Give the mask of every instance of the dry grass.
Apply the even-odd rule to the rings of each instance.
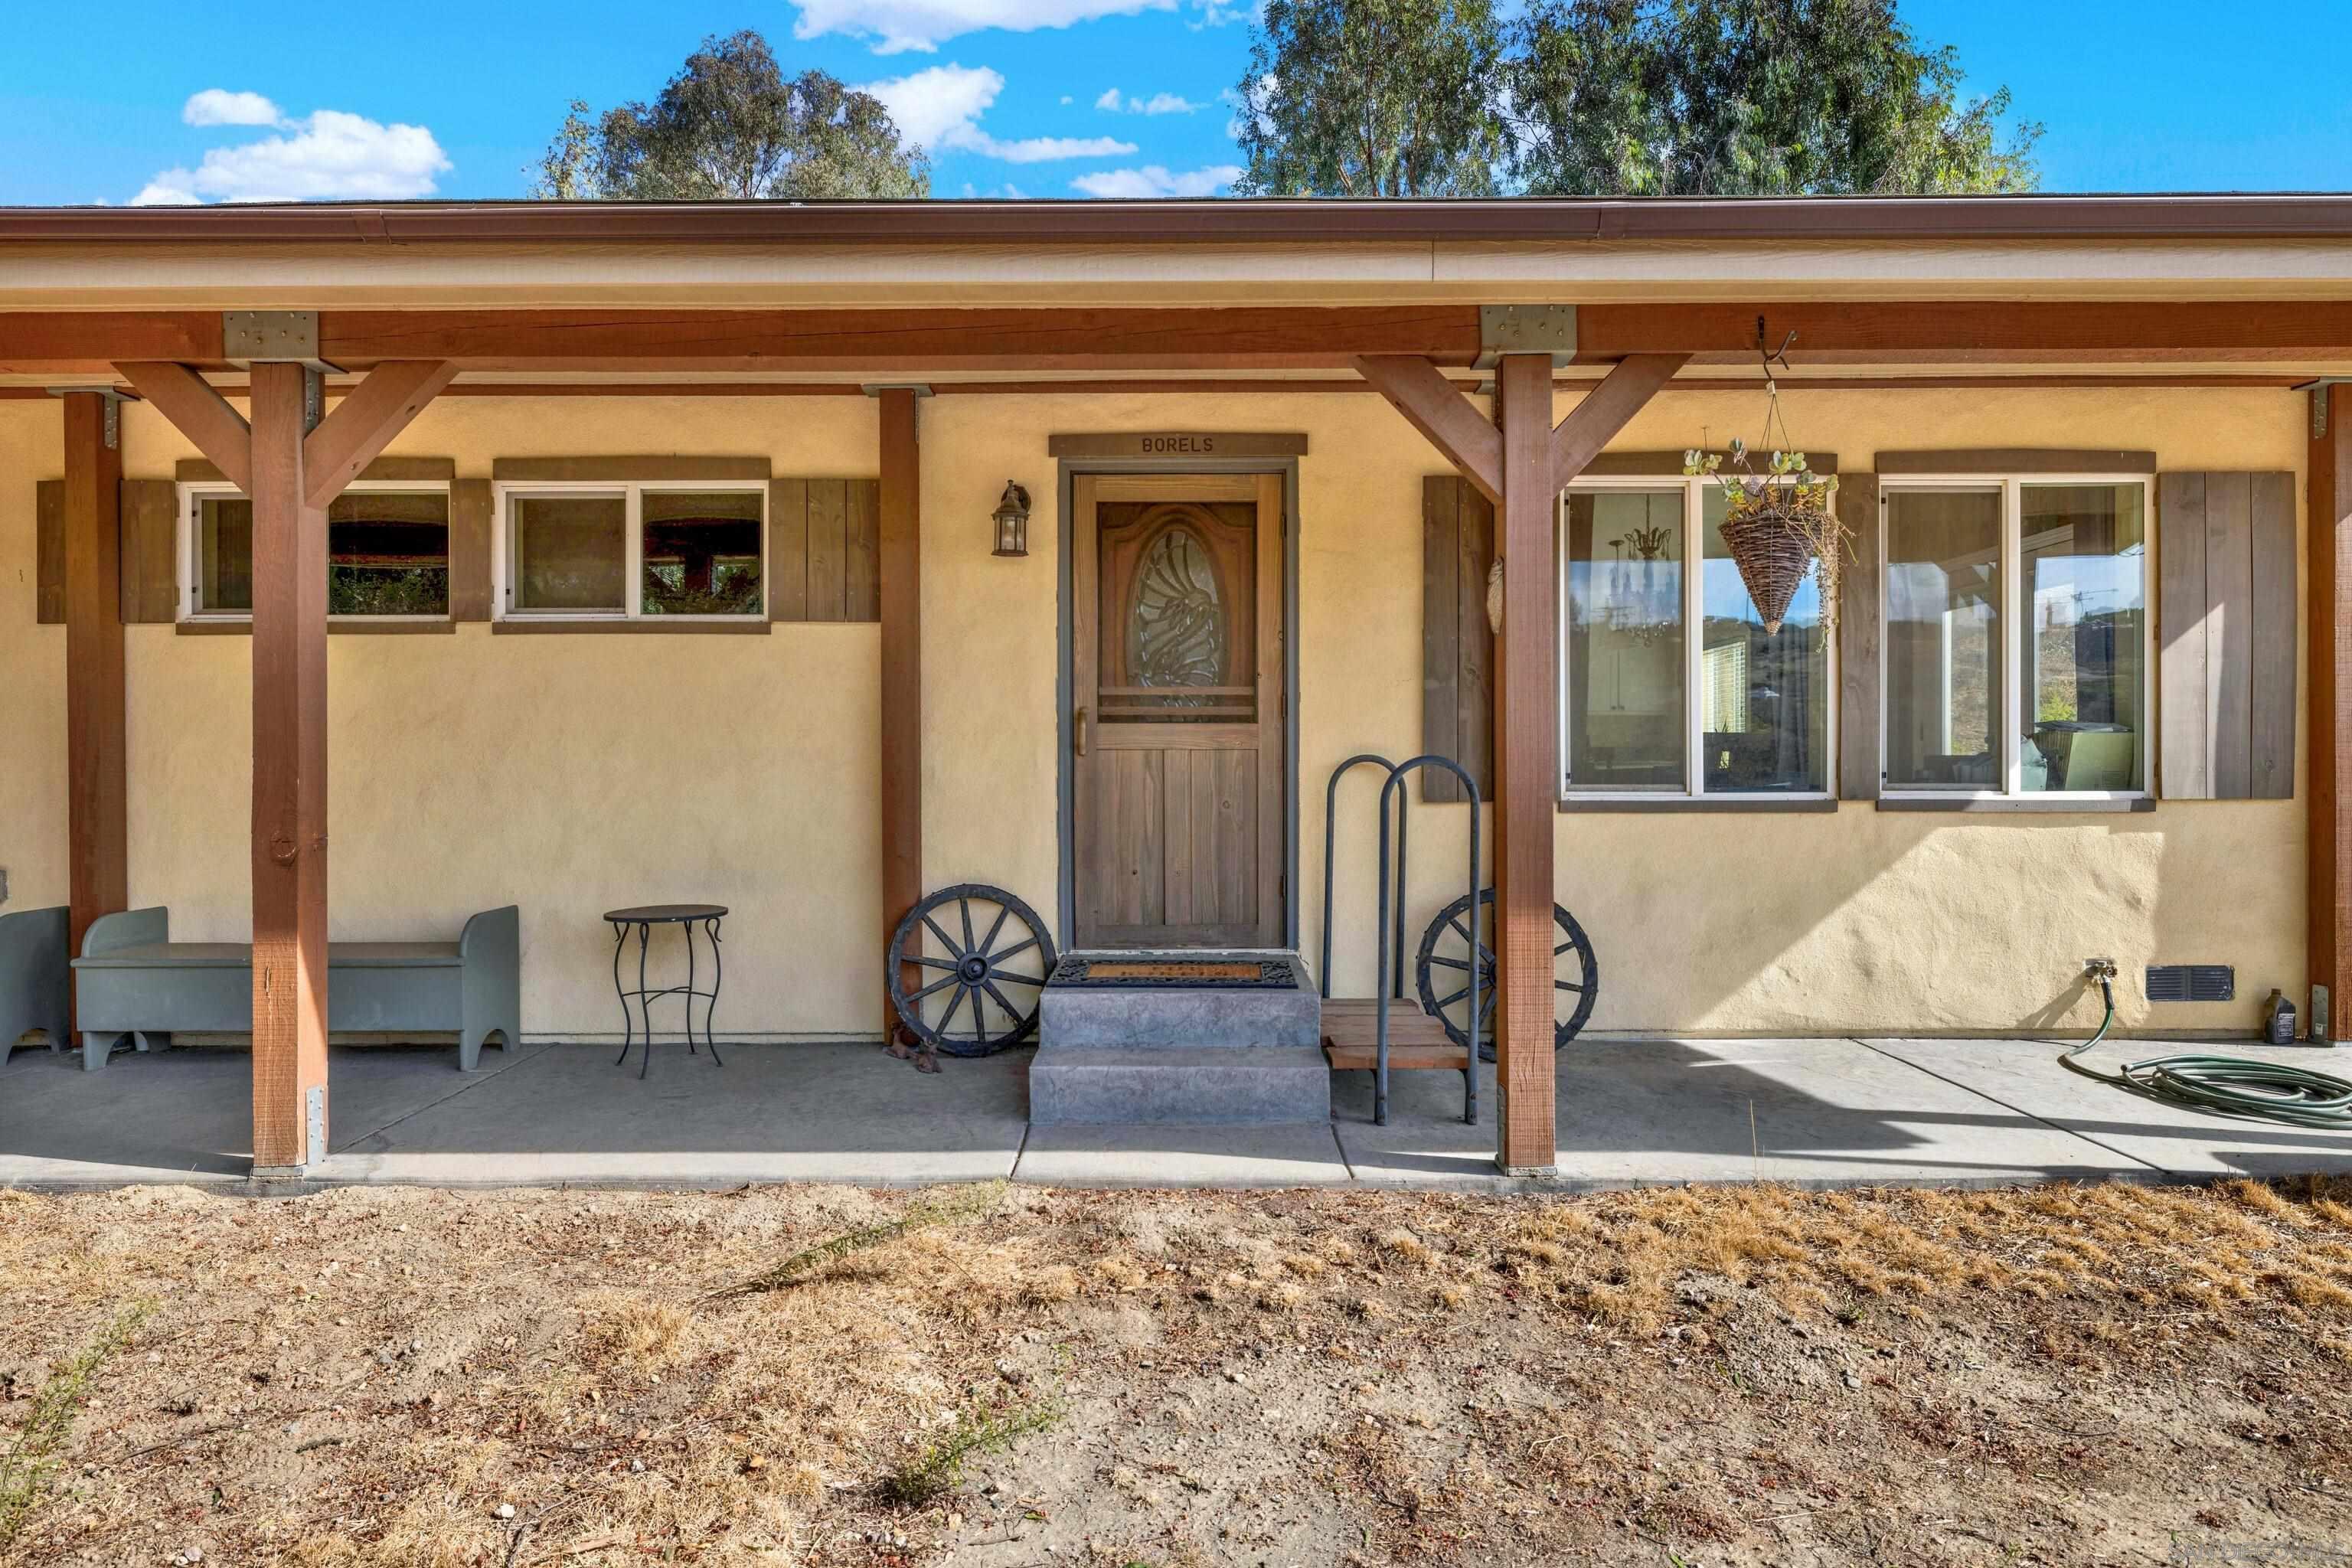
[[[971,1563],[982,1568],[1101,1548],[1109,1561],[1602,1562],[2000,1562],[1933,1544],[1978,1537],[2049,1562],[2158,1559],[2210,1498],[2210,1466],[2311,1539],[2351,1538],[2352,1184],[2232,1183],[2210,1191],[2122,1185],[1810,1194],[1762,1185],[1538,1201],[1367,1194],[1109,1194],[965,1189],[905,1198],[835,1187],[685,1194],[345,1191],[266,1204],[156,1188],[46,1200],[0,1194],[0,1453],[49,1430],[59,1467],[0,1563],[112,1568],[203,1545],[206,1561],[349,1568],[618,1568],[625,1563]],[[156,1316],[65,1405],[39,1393],[112,1315],[148,1299]],[[2099,1547],[2031,1546],[2055,1517],[2096,1507]],[[1890,1538],[1859,1499],[1890,1517],[1932,1509],[1969,1528]],[[2104,1501],[2077,1495],[2095,1464]]]

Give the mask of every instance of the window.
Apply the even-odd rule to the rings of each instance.
[[[502,595],[505,615],[520,618],[759,617],[764,615],[765,485],[514,485],[501,487],[505,535]]]
[[[329,614],[337,617],[428,619],[448,616],[448,492],[445,486],[361,482],[350,487],[328,507]],[[183,486],[181,506],[185,618],[243,620],[252,612],[252,503],[227,486]]]
[[[1677,479],[1579,485],[1563,498],[1561,527],[1563,794],[1570,798],[1824,796],[1828,788],[1831,679],[1818,583],[1809,576],[1779,631],[1769,635],[1720,538],[1723,500],[1713,483]]]
[[[1889,795],[2071,796],[2092,798],[2145,794],[2151,629],[2147,606],[2147,482],[2143,479],[2079,478],[1887,481],[1882,492],[1885,574],[1885,783]]]

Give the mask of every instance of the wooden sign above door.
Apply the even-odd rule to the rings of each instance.
[[[1079,458],[1173,459],[1280,458],[1305,456],[1308,447],[1305,433],[1139,431],[1049,435],[1049,457]]]

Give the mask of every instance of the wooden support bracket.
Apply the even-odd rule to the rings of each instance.
[[[184,365],[168,362],[128,362],[114,366],[120,374],[221,470],[226,479],[250,496],[252,492],[250,426],[202,375]]]
[[[1426,359],[1416,356],[1360,356],[1354,361],[1357,371],[1449,460],[1490,502],[1499,505],[1503,500],[1503,437],[1495,425]]]
[[[323,508],[362,472],[456,376],[458,367],[449,361],[402,361],[385,363],[370,373],[303,440],[306,504]]]

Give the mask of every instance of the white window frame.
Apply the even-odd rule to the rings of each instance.
[[[656,624],[755,623],[770,618],[772,585],[769,571],[769,483],[764,480],[519,480],[493,483],[499,547],[494,551],[492,595],[496,619],[536,622],[588,621],[648,621]],[[745,493],[759,498],[759,555],[761,608],[756,613],[713,615],[646,615],[643,609],[643,498],[649,493]],[[625,604],[618,609],[530,609],[513,605],[515,533],[512,500],[542,496],[609,497],[618,493],[625,500]]]
[[[197,602],[202,568],[196,515],[202,500],[208,499],[249,499],[236,486],[224,480],[183,481],[176,485],[175,560],[178,563],[177,620],[194,623],[250,624],[252,611],[204,608]],[[341,493],[438,494],[444,498],[446,513],[452,486],[446,480],[359,480],[346,485]],[[446,611],[438,616],[330,615],[330,622],[362,625],[410,624],[443,624],[452,619]]]
[[[2000,766],[2002,787],[1895,784],[1887,778],[1892,692],[1885,638],[1881,638],[1879,769],[1883,798],[1898,801],[2113,804],[2152,799],[2156,661],[2154,542],[2156,487],[2148,473],[1975,473],[1882,477],[1876,526],[1879,562],[1889,563],[1889,501],[1905,491],[1970,489],[2000,494],[1999,634],[2002,665]],[[2136,487],[2141,493],[2142,534],[2140,612],[2143,629],[2137,737],[2143,783],[2136,789],[2114,791],[2024,790],[2023,712],[2028,681],[2019,653],[2019,628],[2022,624],[2022,489],[2029,487]],[[1892,571],[1882,572],[1876,613],[1886,625]]]
[[[1704,700],[1701,687],[1704,668],[1705,490],[1715,481],[1704,476],[1654,475],[1579,479],[1561,492],[1555,502],[1556,663],[1559,675],[1556,710],[1559,770],[1556,784],[1560,802],[1579,805],[1668,802],[1704,805],[1834,801],[1840,697],[1837,637],[1826,638],[1822,773],[1825,786],[1818,790],[1709,791],[1705,788]],[[1685,773],[1682,789],[1601,790],[1572,786],[1574,762],[1570,744],[1569,696],[1571,687],[1568,623],[1570,611],[1566,511],[1570,494],[1660,493],[1676,490],[1683,495],[1683,620]]]

